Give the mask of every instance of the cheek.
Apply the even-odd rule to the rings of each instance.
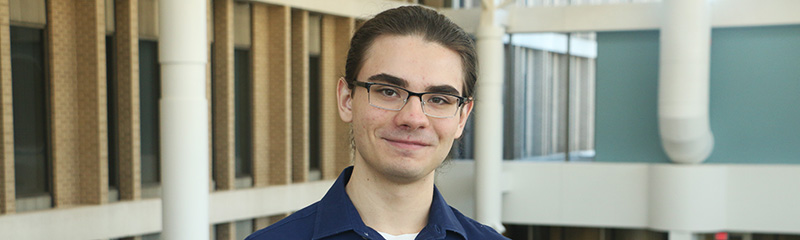
[[[437,122],[436,125],[436,131],[439,138],[441,142],[451,142],[456,138],[456,134],[458,129],[458,122],[456,121],[451,121],[447,121]]]

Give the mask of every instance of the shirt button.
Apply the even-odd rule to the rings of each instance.
[[[437,225],[435,225],[435,230],[438,234],[439,233],[441,232],[441,228]]]

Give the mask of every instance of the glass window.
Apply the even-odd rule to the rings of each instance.
[[[10,27],[13,105],[16,197],[22,198],[49,194],[50,189],[48,128],[47,121],[48,117],[47,104],[47,83],[45,71],[44,48],[44,31],[40,29],[12,26]]]
[[[109,35],[106,38],[106,71],[107,81],[107,113],[108,135],[108,179],[109,189],[118,189],[119,184],[118,163],[119,159],[118,154],[118,148],[117,135],[118,129],[117,118],[118,114],[117,103],[117,85],[115,73],[115,67],[116,61],[114,51],[114,40],[113,36]]]
[[[234,95],[235,107],[235,174],[236,178],[247,177],[252,176],[251,166],[252,164],[252,126],[251,109],[252,95],[251,90],[250,49],[235,49],[234,54],[234,70],[235,91]]]
[[[158,60],[158,44],[156,41],[144,40],[140,40],[139,44],[140,104],[141,156],[141,180],[142,186],[151,185],[157,185],[160,181],[160,159],[159,110],[159,101],[161,93],[160,88],[160,68]]]
[[[308,86],[312,86],[308,90],[309,99],[307,99],[309,108],[308,131],[306,134],[308,141],[308,153],[309,165],[308,180],[312,181],[321,179],[321,157],[319,149],[321,145],[320,132],[321,123],[320,118],[321,108],[320,89],[313,86],[321,86],[320,75],[321,29],[321,15],[310,13],[309,16],[308,35],[309,41],[308,45],[309,49],[309,73]]]
[[[311,87],[309,90],[309,130],[308,134],[309,138],[309,167],[311,172],[320,172],[320,161],[321,157],[319,149],[320,149],[320,113],[322,109],[319,108],[321,101],[319,88]],[[309,77],[310,82],[309,86],[320,86],[320,59],[319,55],[311,55],[309,58],[309,68],[310,72]],[[314,180],[311,177],[310,180]]]

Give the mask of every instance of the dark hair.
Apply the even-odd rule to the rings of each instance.
[[[474,93],[474,88],[477,78],[477,61],[475,48],[472,38],[462,29],[443,15],[431,9],[419,6],[404,6],[384,11],[365,22],[353,35],[347,57],[344,77],[350,89],[354,88],[354,82],[363,65],[364,56],[376,38],[383,35],[406,36],[410,35],[419,36],[428,41],[437,43],[457,53],[461,58],[464,83],[463,97],[472,97]]]

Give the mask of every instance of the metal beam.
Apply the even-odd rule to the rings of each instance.
[[[635,30],[650,30],[661,29],[661,10],[662,3],[627,3],[621,4],[566,6],[540,7],[512,7],[508,9],[509,18],[507,28],[507,33],[562,32],[626,31]],[[711,27],[740,27],[800,24],[800,14],[796,14],[796,9],[800,9],[800,1],[790,0],[767,0],[759,1],[737,0],[726,0],[722,1],[713,1],[711,8],[712,16]],[[450,9],[441,11],[467,31],[475,34],[480,16],[480,9]]]

